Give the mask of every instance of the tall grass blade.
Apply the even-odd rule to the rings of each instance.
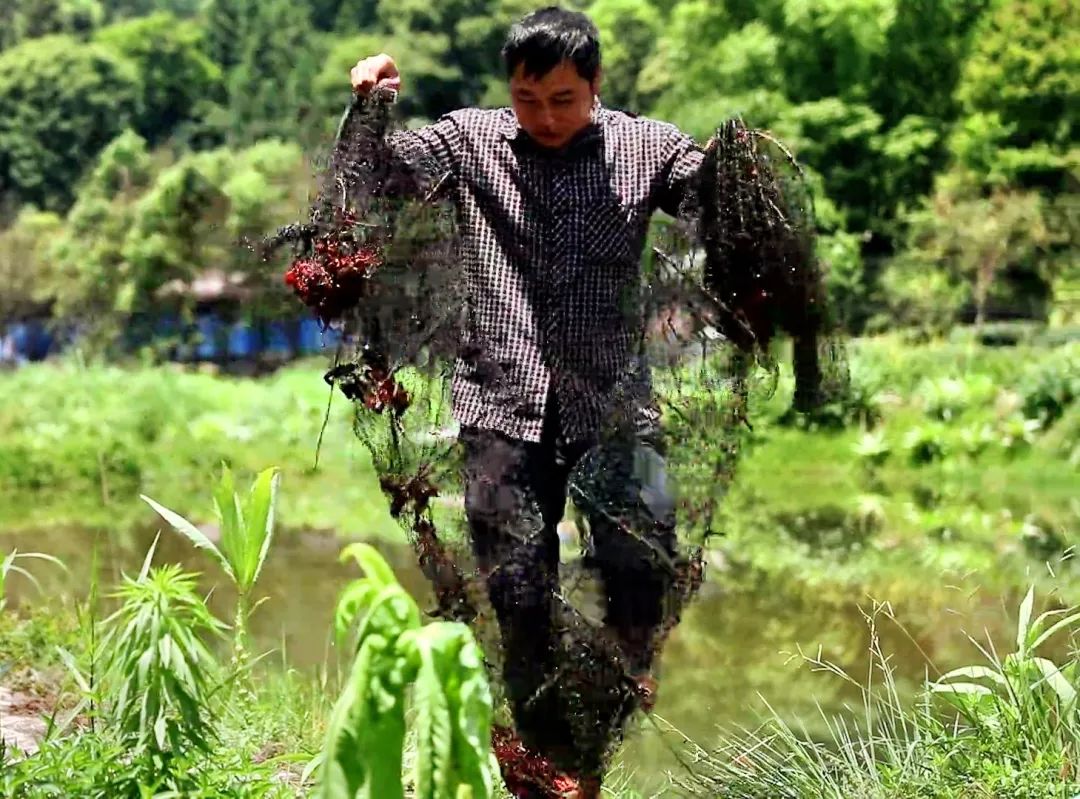
[[[1032,651],[1037,649],[1054,635],[1063,629],[1070,627],[1080,621],[1080,612],[1076,612],[1062,619],[1053,625],[1040,635],[1031,646]]]
[[[1034,585],[1029,590],[1021,604],[1019,613],[1017,639],[1017,651],[1021,656],[1025,656],[1028,650],[1028,632],[1033,608],[1034,598]]]

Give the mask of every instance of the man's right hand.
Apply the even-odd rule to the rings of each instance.
[[[384,53],[360,60],[351,70],[350,74],[353,91],[366,97],[375,87],[384,87],[396,91],[400,90],[401,81],[399,72],[393,60],[389,55]]]

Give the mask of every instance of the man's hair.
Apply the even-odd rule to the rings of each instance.
[[[568,10],[555,6],[549,6],[527,14],[510,28],[502,52],[508,77],[513,75],[519,64],[524,64],[524,73],[527,77],[540,79],[565,59],[574,65],[579,76],[591,82],[599,72],[600,60],[599,31],[585,14]]]

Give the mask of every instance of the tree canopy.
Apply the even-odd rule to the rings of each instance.
[[[814,190],[824,262],[844,320],[853,328],[915,322],[910,294],[946,286],[950,320],[971,316],[981,296],[983,313],[1043,314],[1047,292],[1076,271],[1077,190],[1080,174],[1075,109],[1080,107],[1080,7],[1068,0],[583,0],[568,5],[588,12],[601,30],[604,103],[673,122],[703,142],[730,115],[771,131],[795,152]],[[11,0],[0,11],[0,231],[8,245],[47,238],[57,254],[69,246],[96,254],[78,269],[106,269],[109,279],[86,279],[123,308],[122,292],[145,292],[193,269],[239,264],[219,237],[249,235],[301,214],[312,179],[308,164],[326,145],[349,95],[348,69],[361,57],[385,50],[397,58],[406,84],[398,110],[415,125],[458,107],[509,102],[498,52],[509,23],[545,0],[168,0]],[[1002,268],[977,270],[966,263],[985,249],[978,236],[1005,238],[993,258]],[[113,163],[129,163],[128,182],[118,195],[102,187]],[[51,270],[74,268],[72,259],[59,255]],[[197,235],[218,243],[200,247]]]

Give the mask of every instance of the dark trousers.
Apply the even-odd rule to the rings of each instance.
[[[589,538],[585,563],[600,572],[606,596],[605,624],[616,636],[631,672],[645,671],[651,666],[653,637],[663,620],[666,599],[673,581],[676,552],[673,503],[666,490],[663,460],[654,439],[630,432],[602,441],[564,442],[560,436],[557,409],[552,401],[540,443],[524,442],[487,429],[463,428],[459,436],[464,448],[465,507],[475,553],[487,580],[489,595],[500,625],[504,662],[504,680],[520,734],[526,742],[542,751],[569,743],[564,721],[558,717],[556,698],[539,696],[554,674],[554,594],[558,590],[559,544],[556,528],[562,517],[568,493],[588,520]]]

